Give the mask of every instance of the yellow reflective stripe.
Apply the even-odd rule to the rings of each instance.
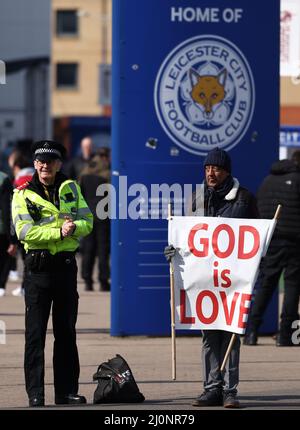
[[[66,217],[74,219],[72,218],[74,218],[72,214],[73,213],[61,213],[59,214],[59,218],[65,219],[64,218]]]
[[[90,214],[91,212],[89,208],[87,207],[83,207],[85,208],[79,208],[77,211],[77,215],[81,215]]]
[[[76,201],[78,198],[78,191],[75,183],[73,182],[69,183],[68,184],[68,185],[75,196]]]
[[[42,218],[37,222],[35,223],[38,225],[46,224],[51,222],[55,220],[55,216],[53,215],[51,216]]]
[[[78,221],[83,220],[89,222],[89,223],[92,222],[90,217],[84,216],[80,216],[82,217],[77,217],[76,220]]]
[[[88,217],[93,215],[92,214],[89,208],[87,207],[83,208],[79,208],[76,215],[76,220],[81,219],[85,220],[86,221],[91,222],[90,217]],[[88,216],[84,216],[84,215],[88,215]]]
[[[18,214],[14,219],[13,223],[14,223],[15,226],[17,222],[17,221],[22,220],[20,221],[25,220],[33,221],[32,217],[28,214]]]
[[[23,226],[19,234],[19,240],[24,240],[26,235],[28,232],[33,226],[31,223],[27,223],[27,224]]]

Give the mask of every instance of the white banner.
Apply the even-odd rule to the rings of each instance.
[[[257,277],[259,265],[261,258],[266,252],[275,227],[276,220],[216,218],[206,217],[173,217],[169,221],[168,238],[169,244],[173,245],[177,251],[173,259],[175,290],[175,329],[218,329],[243,334],[245,330],[253,288]]]
[[[299,76],[300,72],[300,0],[281,0],[280,34],[280,76]]]

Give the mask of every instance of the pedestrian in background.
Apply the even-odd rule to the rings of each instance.
[[[16,242],[17,241],[12,228],[11,215],[11,207],[12,187],[11,182],[7,174],[1,171],[0,172],[0,298],[5,295],[7,281],[11,265],[11,259],[15,256],[17,248]]]
[[[10,167],[13,175],[13,186],[16,187],[23,185],[25,183],[30,181],[35,171],[33,166],[33,162],[23,153],[17,149],[10,154],[8,161]]]
[[[85,282],[85,291],[93,291],[93,271],[96,258],[98,259],[98,278],[100,291],[110,291],[110,218],[101,219],[97,216],[96,209],[99,202],[99,197],[96,192],[99,186],[110,182],[110,174],[109,155],[106,148],[102,148],[91,160],[86,168],[82,172],[80,183],[82,194],[93,214],[94,218],[94,226],[92,232],[82,239],[81,245],[82,253],[82,258],[81,275]]]
[[[266,308],[278,286],[279,280],[282,273],[284,277],[284,295],[280,318],[280,326],[276,341],[276,346],[293,346],[292,337],[293,330],[292,325],[293,321],[299,320],[298,308],[300,289],[300,169],[298,161],[300,152],[298,151],[291,160],[281,160],[272,164],[270,174],[264,179],[257,193],[258,206],[261,218],[269,219],[273,218],[278,204],[283,205],[268,251],[261,264],[260,281],[255,294],[248,321],[246,334],[244,338],[244,345],[256,345],[258,340],[258,331],[263,319]]]
[[[32,161],[20,150],[16,149],[9,155],[8,163],[11,169],[13,176],[13,185],[15,188],[23,185],[31,180],[35,170],[34,170]],[[12,291],[12,295],[17,296],[24,296],[24,277],[23,275],[22,285],[16,288]],[[17,248],[21,255],[23,262],[25,258],[25,251],[23,246],[19,240],[17,243]],[[17,269],[17,261],[15,261],[14,268]],[[17,260],[17,255],[14,259]]]
[[[241,187],[237,179],[232,176],[231,171],[231,160],[227,152],[221,149],[217,148],[208,153],[204,161],[205,176],[204,185],[204,199],[198,199],[195,192],[192,199],[192,211],[197,214],[198,211],[205,216],[214,217],[243,218],[258,218],[258,212],[254,196],[246,189]],[[237,335],[227,361],[223,375],[220,369],[232,336],[231,332],[219,330],[202,330],[203,339],[202,356],[203,371],[204,391],[200,396],[196,398],[192,405],[197,407],[214,406],[218,406],[222,405],[226,408],[239,408],[240,405],[237,396],[237,390],[239,379],[240,339]],[[165,255],[168,261],[174,256],[176,251],[172,245],[165,248]],[[198,202],[205,205],[202,209],[198,207]]]
[[[66,164],[65,171],[66,175],[71,179],[78,181],[81,175],[84,168],[87,167],[94,154],[93,149],[93,142],[91,137],[86,136],[81,140],[80,145],[80,155],[75,157]]]
[[[24,362],[26,389],[29,399],[29,405],[33,407],[44,405],[44,351],[47,327],[51,306],[54,339],[53,360],[55,404],[77,404],[86,403],[85,397],[78,394],[78,384],[80,369],[76,338],[76,323],[78,311],[77,270],[75,255],[79,239],[92,231],[93,217],[83,197],[79,185],[59,172],[65,152],[63,145],[52,141],[44,140],[35,143],[32,148],[36,172],[31,181],[15,189],[12,205],[12,211],[17,235],[24,245],[26,253],[25,264],[25,355]]]

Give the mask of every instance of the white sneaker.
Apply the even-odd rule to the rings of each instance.
[[[4,288],[0,288],[0,297],[3,297],[5,294],[5,289]]]
[[[11,270],[9,273],[9,278],[8,276],[9,281],[11,281],[15,282],[19,281],[19,276],[17,271],[15,271]]]
[[[22,287],[18,287],[16,288],[12,291],[12,295],[15,296],[21,297],[24,296],[24,289]]]

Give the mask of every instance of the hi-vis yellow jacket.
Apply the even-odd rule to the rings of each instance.
[[[75,251],[78,247],[80,237],[88,235],[91,231],[93,227],[93,216],[82,195],[80,188],[77,183],[71,180],[66,180],[59,186],[59,193],[60,209],[50,202],[44,199],[34,191],[24,187],[15,188],[12,203],[12,216],[16,232],[18,238],[24,245],[26,252],[30,249],[47,249],[53,255],[59,252],[66,251]],[[73,219],[76,226],[74,233],[70,236],[61,239],[61,228],[65,220],[66,216]],[[32,212],[32,207],[37,210],[38,217],[35,217]]]

